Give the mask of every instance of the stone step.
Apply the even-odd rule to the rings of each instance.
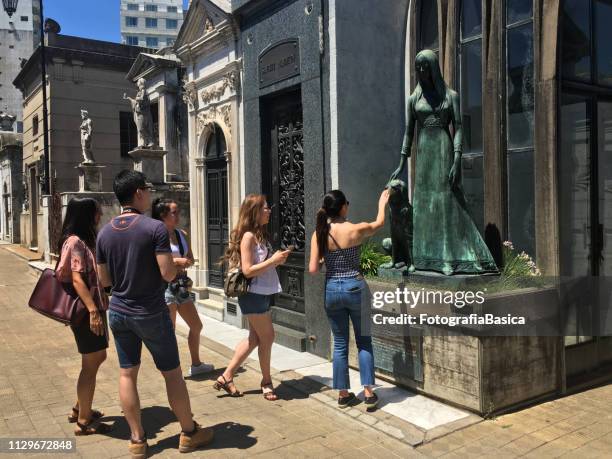
[[[303,313],[297,312],[287,309],[276,306],[272,306],[271,309],[272,319],[274,323],[291,329],[304,331],[305,317]]]
[[[223,289],[216,288],[212,287],[208,287],[207,289],[208,293],[208,299],[210,299],[218,302],[223,303],[225,296]]]
[[[275,333],[275,343],[288,347],[291,349],[301,352],[305,352],[306,348],[306,337],[305,333],[286,327],[277,324],[273,324],[274,329]]]
[[[224,307],[223,302],[219,302],[214,300],[208,299],[204,299],[196,301],[196,305],[199,311],[203,313],[203,314],[219,321],[223,321],[224,313]]]

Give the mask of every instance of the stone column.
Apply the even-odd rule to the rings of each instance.
[[[175,121],[175,117],[176,99],[177,95],[176,90],[167,86],[163,86],[158,89],[159,97],[159,144],[167,153],[164,161],[165,181],[171,181],[184,180],[181,171],[181,159],[178,150],[178,146],[177,129]]]

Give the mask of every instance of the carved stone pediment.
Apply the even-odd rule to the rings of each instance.
[[[200,98],[204,106],[220,100],[226,94],[226,90],[230,89],[231,95],[237,95],[240,89],[240,75],[238,71],[232,70],[222,77],[221,82],[216,84],[216,85],[204,90],[201,94]]]

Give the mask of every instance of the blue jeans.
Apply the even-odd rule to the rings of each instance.
[[[151,354],[157,368],[161,371],[168,371],[176,369],[180,364],[177,342],[175,333],[169,313],[168,308],[164,308],[160,312],[146,316],[130,315],[111,309],[109,313],[109,324],[112,331],[121,368],[130,368],[140,364],[142,347],[143,342]]]
[[[357,346],[361,384],[366,387],[374,384],[374,362],[371,336],[368,331],[370,303],[367,299],[367,286],[364,280],[358,276],[350,278],[331,278],[326,281],[325,308],[334,338],[333,369],[333,388],[339,390],[350,389],[348,362],[349,330],[349,318],[353,325],[354,333]]]

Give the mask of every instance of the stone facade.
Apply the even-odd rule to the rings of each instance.
[[[24,196],[23,188],[22,165],[22,135],[16,133],[0,131],[0,240],[12,243],[19,243],[21,234],[20,227],[20,217]]]
[[[192,273],[198,294],[198,305],[204,313],[223,320],[225,316],[226,304],[222,291],[222,274],[216,262],[228,239],[229,230],[236,221],[243,193],[243,159],[241,155],[241,74],[239,34],[234,20],[224,7],[223,2],[200,0],[193,0],[175,46],[176,54],[185,67],[183,96],[188,108],[189,144],[189,161],[191,196],[191,234],[192,248],[196,261]]]
[[[123,94],[132,90],[132,84],[124,78],[141,49],[112,43],[66,36],[50,32],[46,35],[47,83],[47,104],[49,116],[49,152],[52,193],[72,192],[79,189],[79,172],[76,167],[82,160],[80,132],[81,110],[87,109],[95,127],[92,139],[92,150],[97,163],[105,166],[102,179],[102,191],[112,191],[112,179],[119,170],[134,167],[130,156],[121,154],[122,127],[121,122],[121,112],[130,112],[130,107],[122,98]],[[41,243],[47,239],[49,231],[55,234],[60,223],[55,212],[53,222],[44,219],[40,180],[44,172],[43,159],[43,130],[42,97],[39,66],[41,48],[37,48],[13,82],[21,91],[24,97],[23,169],[27,191],[27,199],[21,217],[21,244],[41,251],[48,251],[48,246]]]

